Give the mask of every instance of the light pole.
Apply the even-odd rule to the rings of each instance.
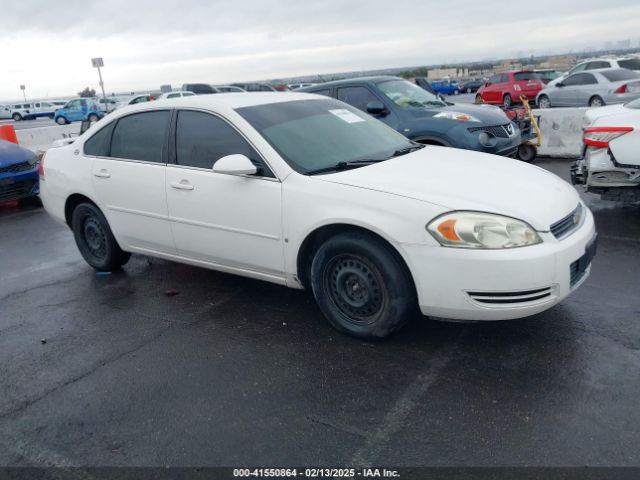
[[[99,76],[99,84],[101,88],[102,92],[105,111],[108,112],[108,104],[107,104],[105,91],[102,77],[100,68],[104,66],[103,57],[91,58],[93,68],[97,68]]]
[[[26,89],[25,85],[20,85],[20,88],[23,94],[23,97],[26,104]]]

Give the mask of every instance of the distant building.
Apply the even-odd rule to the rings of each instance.
[[[469,69],[465,67],[463,68],[445,68],[429,69],[427,77],[430,79],[457,78],[468,77],[469,73]]]

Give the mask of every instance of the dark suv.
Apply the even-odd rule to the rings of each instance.
[[[514,156],[521,142],[520,131],[499,108],[487,105],[470,105],[450,104],[416,85],[398,77],[380,76],[337,81],[299,89],[296,91],[320,94],[338,99],[372,115],[416,142],[453,147],[509,156]]]

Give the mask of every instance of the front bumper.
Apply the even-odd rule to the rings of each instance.
[[[0,174],[0,202],[14,200],[18,200],[29,197],[34,196],[39,194],[38,164],[35,164],[32,169],[13,174]]]
[[[524,317],[539,313],[557,304],[583,283],[590,273],[591,265],[585,265],[584,259],[589,245],[595,237],[595,226],[591,212],[586,208],[587,213],[581,226],[565,238],[558,240],[550,233],[540,233],[543,243],[534,246],[502,250],[474,250],[410,244],[401,244],[416,285],[420,309],[424,315],[459,320],[504,320]],[[576,276],[576,266],[580,266],[579,276]]]

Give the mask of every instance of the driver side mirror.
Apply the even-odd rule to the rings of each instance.
[[[369,113],[373,115],[386,115],[388,112],[387,108],[386,108],[382,102],[378,101],[371,101],[366,105],[366,109],[367,113]]]
[[[257,173],[257,167],[253,164],[249,158],[242,154],[231,154],[233,155],[228,155],[217,160],[213,166],[213,172],[233,175],[253,175]]]

